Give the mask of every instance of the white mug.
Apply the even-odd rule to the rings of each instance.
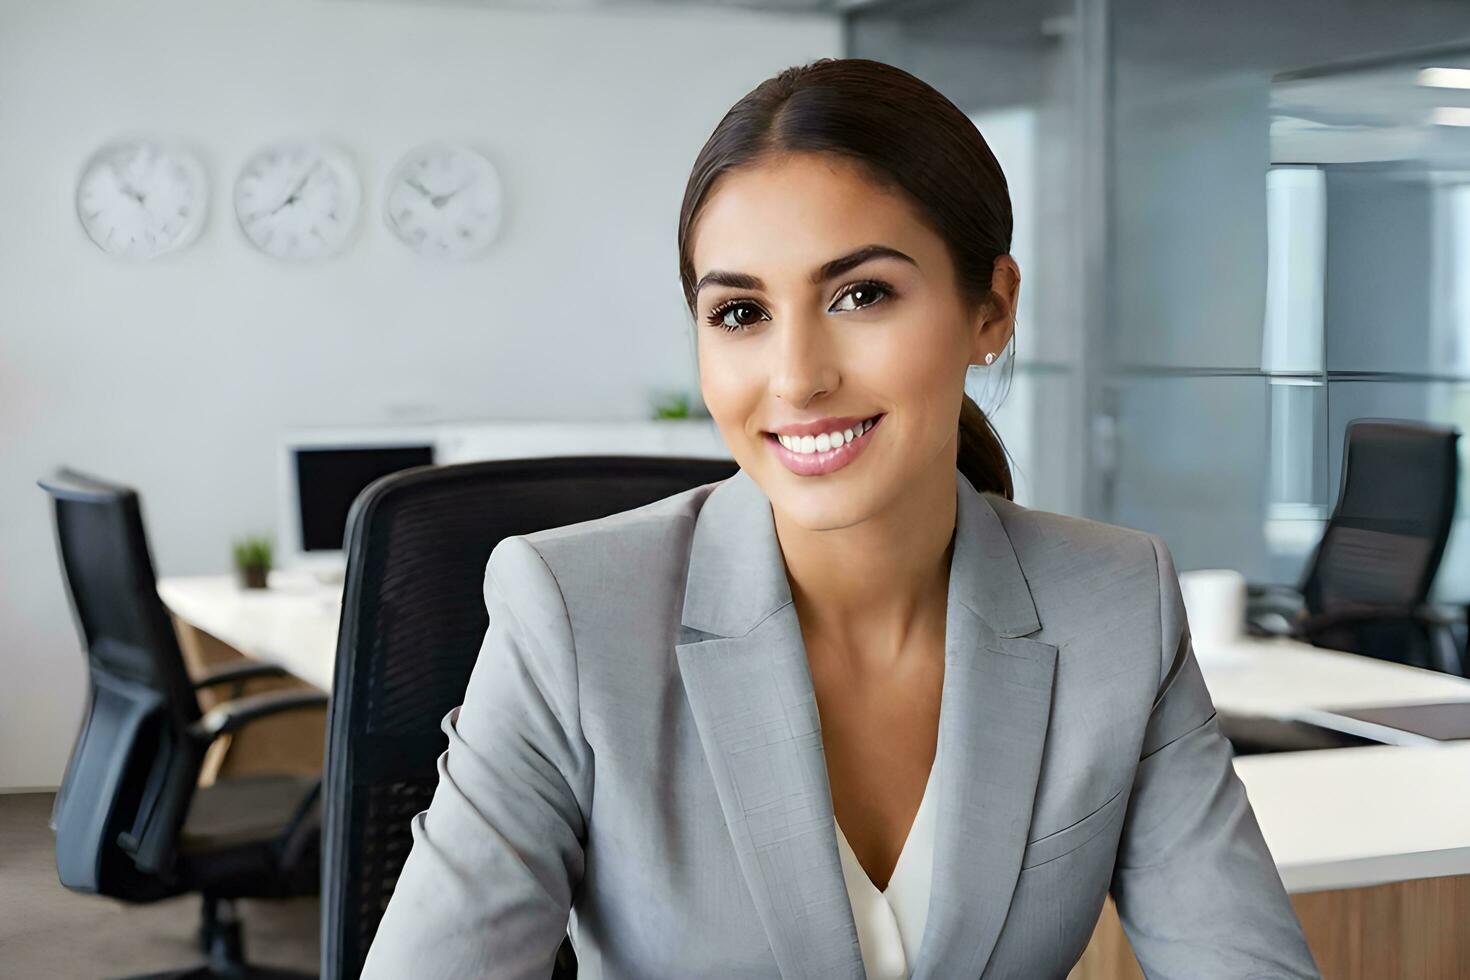
[[[1205,643],[1225,643],[1238,639],[1244,634],[1247,599],[1246,577],[1237,570],[1221,568],[1192,570],[1178,573],[1190,632],[1193,639]]]

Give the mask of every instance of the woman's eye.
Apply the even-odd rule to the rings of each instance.
[[[728,331],[745,330],[759,318],[757,308],[748,302],[740,301],[734,301],[715,308],[706,318],[711,325],[719,326]],[[740,311],[752,312],[752,316],[748,319],[741,319]],[[731,322],[732,313],[735,319]]]
[[[841,295],[832,310],[850,311],[873,305],[877,302],[879,297],[889,295],[891,291],[886,285],[873,281],[865,281],[854,285]],[[853,300],[852,304],[845,307],[840,306],[844,301],[849,299]]]
[[[705,319],[710,324],[731,332],[748,330],[752,325],[765,317],[757,305],[745,300],[730,300],[712,309]],[[886,283],[876,280],[866,280],[852,285],[841,294],[832,308],[831,312],[850,312],[871,306],[895,294],[893,289]]]

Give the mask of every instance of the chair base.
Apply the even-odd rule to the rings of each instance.
[[[267,967],[253,966],[245,962],[242,929],[232,901],[205,894],[202,901],[200,925],[197,940],[201,950],[209,959],[204,965],[119,979],[124,980],[316,980],[316,975]]]
[[[317,975],[264,967],[243,966],[229,969],[223,972],[212,966],[208,965],[181,970],[133,976],[118,980],[316,980]]]

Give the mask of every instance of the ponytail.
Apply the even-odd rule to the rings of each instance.
[[[988,417],[969,395],[964,394],[958,424],[959,434],[957,460],[957,468],[979,492],[990,491],[1014,500],[1013,484],[1004,448]]]

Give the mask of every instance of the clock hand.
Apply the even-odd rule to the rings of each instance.
[[[418,191],[426,198],[433,198],[432,194],[427,188],[420,184],[411,178],[406,178],[404,182]]]
[[[140,205],[144,205],[144,195],[136,190],[128,181],[119,176],[118,180],[123,193],[137,201]]]
[[[320,161],[308,169],[298,182],[286,199],[272,212],[273,214],[277,212],[287,205],[295,203],[297,195],[302,189],[312,175],[320,165]]]
[[[475,183],[475,179],[472,178],[453,191],[447,194],[436,195],[431,200],[436,208],[441,208],[446,202],[459,193]]]

